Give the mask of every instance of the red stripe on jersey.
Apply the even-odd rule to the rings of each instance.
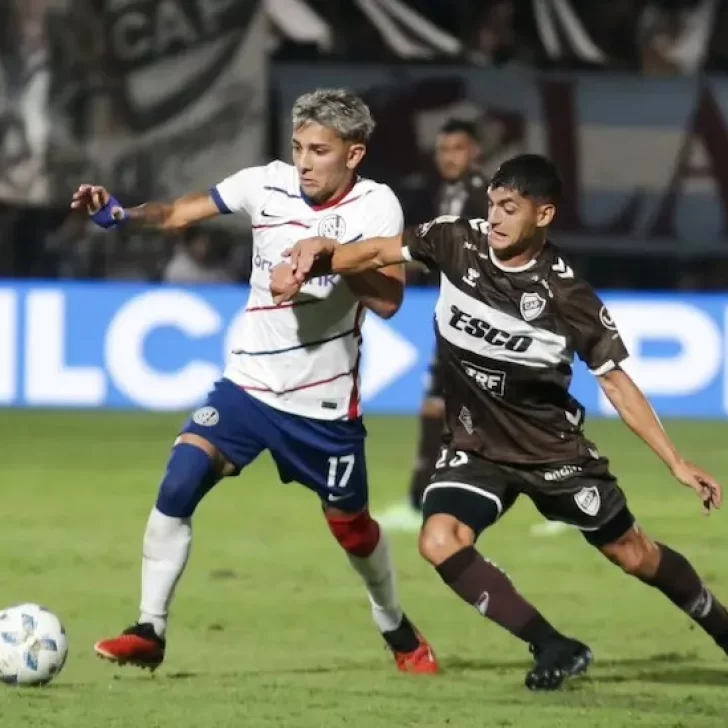
[[[355,201],[361,198],[364,195],[358,195],[354,197],[353,197],[338,204],[334,206],[338,208],[340,207]]]
[[[318,211],[328,209],[338,205],[348,195],[359,180],[358,178],[354,177],[351,182],[343,192],[339,195],[322,204],[310,204],[311,210]]]
[[[275,228],[288,225],[300,227],[307,229],[309,229],[311,226],[299,221],[284,221],[286,222],[257,225],[253,225],[252,229],[256,230],[272,228]]]
[[[357,340],[358,349],[354,367],[352,371],[353,380],[348,409],[348,417],[350,420],[358,418],[361,414],[359,386],[359,372],[361,360],[361,321],[364,310],[364,306],[359,302],[355,317],[355,326],[354,335]]]
[[[302,306],[320,303],[324,302],[327,299],[309,299],[302,301],[286,302],[279,304],[252,307],[245,309],[245,313],[294,308]]]
[[[266,387],[261,387],[238,385],[241,389],[247,391],[253,391],[273,393],[279,395],[286,394],[330,383],[340,378],[351,375],[355,370],[349,370],[349,371],[341,373],[329,378],[309,383],[285,390],[279,392]]]

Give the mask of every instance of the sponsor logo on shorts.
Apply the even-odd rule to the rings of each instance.
[[[578,508],[587,515],[592,517],[597,515],[600,509],[601,501],[599,492],[597,487],[584,487],[579,492],[574,495],[574,500]]]
[[[547,470],[544,474],[544,479],[549,482],[557,482],[565,480],[582,471],[582,467],[574,465],[566,465],[557,469],[551,470]]]
[[[212,427],[216,425],[219,421],[219,412],[214,407],[206,406],[195,411],[192,418],[195,423],[201,426]]]

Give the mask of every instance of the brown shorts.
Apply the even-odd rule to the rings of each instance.
[[[591,543],[602,545],[617,539],[635,523],[628,509],[624,493],[609,470],[608,462],[605,458],[590,459],[575,463],[543,467],[515,466],[496,463],[474,454],[443,448],[440,453],[431,481],[424,493],[423,510],[425,517],[439,513],[448,513],[472,528],[478,534],[499,519],[515,502],[521,494],[526,495],[545,518],[570,524],[581,530]]]

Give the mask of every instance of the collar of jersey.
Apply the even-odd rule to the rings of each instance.
[[[499,262],[493,252],[492,248],[489,245],[488,249],[489,257],[492,263],[499,269],[508,273],[516,273],[523,272],[532,268],[536,265],[538,261],[537,258],[533,258],[528,262],[520,266],[514,267],[509,267],[505,266]]]
[[[345,190],[339,195],[321,204],[316,204],[306,195],[302,189],[299,189],[302,199],[313,211],[319,211],[338,205],[351,191],[361,178],[357,176],[355,176]]]

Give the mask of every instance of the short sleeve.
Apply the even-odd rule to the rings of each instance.
[[[211,189],[210,193],[221,214],[228,214],[244,212],[252,216],[260,206],[266,193],[266,187],[283,165],[281,162],[275,161],[267,165],[246,168],[225,178]]]
[[[595,376],[600,376],[616,368],[629,357],[629,353],[607,308],[600,298],[588,283],[576,280],[567,290],[562,290],[561,314],[568,327],[575,351]]]
[[[467,221],[455,216],[442,216],[425,223],[405,229],[403,236],[403,255],[405,259],[422,263],[432,269],[442,269],[444,258],[448,253],[455,239],[463,236],[463,224],[466,232],[469,226]]]
[[[401,234],[403,230],[404,220],[402,208],[398,199],[391,189],[385,185],[381,185],[372,194],[372,208],[373,212],[368,218],[363,231],[363,238],[384,237],[393,237]]]

